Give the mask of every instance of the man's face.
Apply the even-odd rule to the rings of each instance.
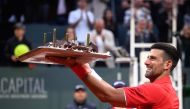
[[[107,10],[106,14],[106,18],[109,20],[111,20],[113,16],[112,13],[112,11],[111,10]]]
[[[101,33],[104,28],[104,22],[100,20],[101,21],[96,21],[95,24],[95,28],[97,33],[100,34],[101,34]]]
[[[14,33],[16,37],[16,38],[21,39],[23,38],[25,34],[25,30],[23,29],[16,29],[15,28]]]
[[[67,34],[68,32],[69,38],[68,36],[68,41],[76,40],[75,39],[75,32],[73,28],[68,28],[66,32]]]
[[[78,0],[78,7],[81,9],[85,9],[87,6],[88,5],[87,0]]]
[[[83,90],[79,90],[75,92],[74,93],[74,100],[78,103],[83,103],[87,98],[87,93]]]
[[[151,49],[150,54],[148,56],[146,62],[145,60],[145,64],[147,68],[146,72],[145,77],[151,80],[155,79],[156,78],[162,74],[166,68],[165,66],[165,62],[163,56],[164,58],[164,51],[157,49]]]
[[[165,6],[163,7],[167,9],[165,10],[171,11],[172,10],[172,6],[173,0],[164,0],[163,6]]]
[[[135,5],[136,7],[140,7],[143,6],[143,0],[135,0]]]
[[[137,27],[142,30],[148,29],[147,28],[147,26],[148,22],[144,19],[142,19],[138,21]]]
[[[121,5],[122,8],[125,9],[129,8],[130,6],[130,5],[127,0],[122,0]]]

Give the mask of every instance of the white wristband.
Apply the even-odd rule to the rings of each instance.
[[[101,81],[102,79],[95,71],[93,68],[90,74],[97,79]]]

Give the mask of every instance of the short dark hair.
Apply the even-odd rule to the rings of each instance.
[[[175,68],[177,64],[180,57],[180,54],[175,47],[167,43],[155,43],[157,44],[153,44],[150,49],[158,49],[163,50],[165,54],[165,58],[167,59],[171,59],[172,60],[172,64],[171,71]]]
[[[16,23],[14,26],[14,30],[19,29],[21,29],[25,30],[26,28],[24,24],[22,23]]]

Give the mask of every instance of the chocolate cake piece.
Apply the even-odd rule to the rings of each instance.
[[[77,50],[85,52],[93,52],[97,53],[98,52],[98,48],[97,47],[94,43],[90,42],[88,46],[80,45],[75,41],[70,41],[56,40],[55,43],[55,48],[62,48],[68,50]],[[48,42],[50,43],[45,44],[45,46],[52,47],[53,47],[53,42]]]

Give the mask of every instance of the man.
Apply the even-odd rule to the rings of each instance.
[[[47,57],[48,60],[69,66],[72,70],[88,87],[102,102],[106,102],[111,104],[112,106],[117,107],[122,107],[142,109],[178,109],[179,107],[179,103],[178,98],[174,89],[172,86],[172,83],[170,79],[170,72],[174,69],[177,64],[179,57],[178,53],[175,47],[165,43],[157,43],[153,45],[152,45],[150,49],[151,49],[146,61],[145,60],[145,64],[147,68],[145,76],[147,78],[150,80],[150,83],[143,84],[136,87],[132,87],[118,88],[116,89],[103,80],[100,76],[91,69],[88,64],[79,64],[77,63],[78,59],[66,59],[55,57]]]
[[[87,95],[85,87],[82,85],[76,85],[75,88],[75,90],[73,94],[74,99],[73,103],[67,105],[66,109],[96,109],[96,108],[95,104],[88,102],[87,101]]]
[[[77,39],[80,44],[84,45],[86,41],[86,37],[88,32],[90,32],[91,27],[92,28],[94,20],[94,16],[92,12],[88,10],[88,5],[87,1],[89,0],[78,0],[77,5],[78,3],[78,9],[75,10],[70,12],[68,21],[69,25],[75,28],[75,31],[77,35]]]
[[[135,41],[138,42],[146,42],[144,43],[149,42],[156,42],[157,40],[157,39],[152,32],[152,30],[149,30],[148,26],[148,22],[147,19],[141,18],[143,19],[139,19],[137,22],[137,24],[135,30],[135,34],[136,32],[135,37]],[[130,36],[129,33],[128,35]]]
[[[152,18],[150,14],[150,10],[146,7],[145,6],[145,2],[144,4],[143,0],[134,0],[135,12],[135,16],[134,14],[135,18],[135,21],[137,21],[143,18],[147,20],[147,26],[148,30],[152,30],[153,26],[153,23]],[[125,25],[129,30],[130,26],[131,13],[132,15],[131,10],[130,8],[125,11],[124,22]]]
[[[22,49],[25,48],[26,48],[27,51],[31,50],[31,43],[24,37],[26,29],[24,25],[21,23],[16,23],[14,26],[14,36],[7,41],[5,48],[5,53],[7,54],[5,54],[8,60],[10,65],[13,66],[24,66],[28,65],[26,63],[22,63],[17,60],[17,53],[22,53],[23,51],[26,52]],[[31,65],[33,64],[28,64]]]
[[[189,59],[190,61],[190,56],[188,55],[190,52],[190,15],[188,15],[187,17],[186,15],[185,23],[182,30],[181,31],[180,35],[181,37],[180,38],[182,43],[181,44],[185,55],[184,64],[187,68],[189,66],[190,68],[190,63]]]
[[[114,48],[116,48],[115,46],[114,37],[113,33],[109,30],[105,29],[105,27],[103,19],[97,19],[95,22],[94,29],[91,33],[91,41],[96,44],[98,48],[98,52],[103,53],[108,52],[108,51],[112,52]],[[115,67],[114,60],[113,58],[109,58],[105,60],[105,62],[108,68],[113,68]],[[95,63],[94,64],[92,61],[91,66],[94,66]]]
[[[137,22],[136,20],[135,33],[135,42],[142,43],[148,43],[157,42],[158,40],[158,39],[155,35],[151,29],[150,31],[148,27],[148,23],[147,19],[143,18],[140,18]],[[140,53],[141,51],[145,51],[147,49],[143,48],[138,48],[134,50],[136,51],[135,54],[137,58],[138,56],[138,60],[140,57]],[[128,31],[127,34],[127,46],[129,51],[130,45],[130,31]]]

